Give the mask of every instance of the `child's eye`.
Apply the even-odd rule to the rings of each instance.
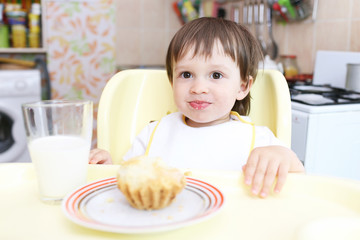
[[[191,73],[187,72],[183,72],[181,75],[181,77],[186,78],[191,78],[192,77]]]
[[[211,74],[211,78],[216,79],[220,79],[224,76],[222,74],[218,72],[215,72]]]

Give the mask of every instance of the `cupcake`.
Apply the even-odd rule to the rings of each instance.
[[[186,184],[185,176],[182,172],[175,168],[168,167],[160,158],[154,158],[146,156],[139,156],[122,163],[117,175],[117,185],[120,190],[125,196],[129,203],[135,208],[143,210],[143,209],[150,210],[163,208],[170,205],[173,201],[178,193],[180,193]]]

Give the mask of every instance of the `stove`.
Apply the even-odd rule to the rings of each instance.
[[[308,105],[315,106],[333,105],[344,104],[354,104],[360,103],[360,93],[340,88],[331,87],[330,85],[315,85],[307,84],[309,85],[297,84],[289,85],[291,99],[293,102],[297,102]]]
[[[360,93],[346,90],[328,85],[319,85],[291,83],[289,86],[292,103],[292,148],[304,165],[307,173],[311,174],[331,176],[360,180]]]

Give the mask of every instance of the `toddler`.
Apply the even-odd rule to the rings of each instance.
[[[167,115],[159,121],[150,123],[136,138],[131,148],[124,157],[125,161],[130,158],[143,154],[160,157],[170,165],[179,168],[189,168],[243,170],[246,184],[250,185],[253,193],[265,198],[276,180],[274,191],[279,192],[284,184],[288,172],[303,172],[304,168],[295,153],[281,143],[268,128],[261,126],[254,126],[247,116],[250,109],[250,96],[249,92],[257,74],[258,65],[262,58],[261,50],[256,40],[245,27],[234,22],[218,18],[200,18],[185,24],[175,35],[169,45],[166,60],[166,70],[173,89],[174,97],[178,112]],[[93,149],[90,155],[89,163],[111,163],[111,158],[108,152],[98,149]]]

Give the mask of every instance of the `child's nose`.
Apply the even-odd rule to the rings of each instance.
[[[191,84],[190,92],[194,94],[199,94],[208,93],[209,91],[208,84],[207,84],[205,79],[195,79],[193,82],[192,86]]]

